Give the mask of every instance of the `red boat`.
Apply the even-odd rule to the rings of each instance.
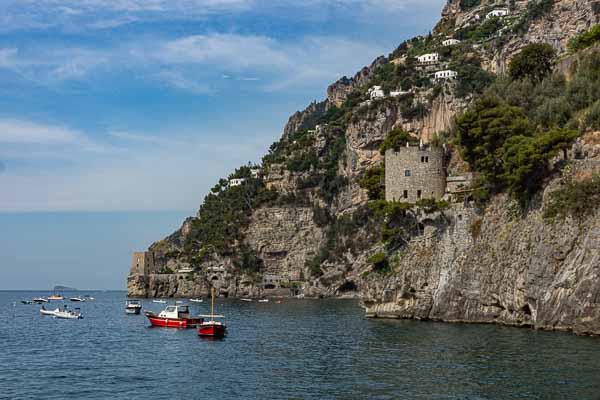
[[[204,322],[203,318],[192,318],[190,314],[189,307],[186,305],[170,305],[158,314],[150,311],[144,311],[152,326],[160,327],[179,328],[185,329],[186,328],[194,328]]]
[[[210,320],[205,322],[201,323],[198,329],[198,335],[205,337],[224,337],[226,333],[226,326],[220,322],[213,320],[216,318],[224,318],[224,315],[214,315],[214,288],[212,288],[211,293],[211,315],[203,315],[202,317],[210,318]]]

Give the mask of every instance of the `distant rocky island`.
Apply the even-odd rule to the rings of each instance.
[[[449,0],[431,34],[404,41],[387,58],[382,56],[350,78],[343,78],[327,88],[327,98],[291,115],[280,140],[274,143],[259,165],[242,165],[210,190],[196,216],[188,218],[175,233],[134,254],[128,278],[128,295],[139,297],[205,297],[214,286],[221,296],[359,297],[369,317],[491,323],[600,335],[600,25],[600,6],[593,0],[538,0],[509,2],[500,6],[492,0]]]
[[[56,285],[55,287],[54,285],[53,291],[57,292],[64,291],[78,291],[78,289],[66,286],[60,285]]]

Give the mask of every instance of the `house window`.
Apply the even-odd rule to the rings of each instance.
[[[429,159],[428,161],[428,156],[425,157],[425,162],[428,163]]]
[[[423,191],[419,190],[417,192],[417,198],[420,199],[421,197],[422,192]]]
[[[408,190],[404,190],[403,193],[403,198],[406,199],[408,198]]]
[[[422,163],[425,162],[425,156],[424,158],[422,155],[421,160]]]
[[[405,172],[405,177],[410,177],[411,175],[411,170],[407,169],[405,169],[404,174]]]

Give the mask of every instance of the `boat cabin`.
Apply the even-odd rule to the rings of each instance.
[[[185,305],[170,305],[165,308],[158,316],[164,318],[179,319],[183,319],[190,318],[189,306]]]

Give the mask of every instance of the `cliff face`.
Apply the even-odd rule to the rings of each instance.
[[[427,319],[457,322],[497,323],[551,330],[571,330],[581,334],[600,334],[600,211],[585,221],[567,220],[550,224],[542,218],[543,208],[532,212],[522,219],[511,214],[506,197],[498,197],[481,216],[471,210],[454,207],[450,215],[452,222],[447,230],[429,242],[414,242],[391,277],[372,279],[365,283],[365,302],[368,315],[383,317]],[[482,229],[476,233],[472,232],[477,225]],[[553,182],[546,191],[559,183]]]
[[[237,227],[238,234],[219,250],[200,241],[195,224],[207,215],[201,212],[186,221],[180,230],[149,247],[155,262],[145,273],[133,272],[128,279],[129,295],[145,297],[203,297],[215,286],[221,296],[301,295],[308,296],[361,296],[369,316],[428,319],[450,321],[489,322],[600,334],[600,212],[584,221],[549,222],[542,217],[547,196],[568,177],[600,171],[600,139],[579,143],[586,148],[584,160],[572,160],[573,170],[549,182],[536,207],[523,216],[515,214],[513,202],[505,195],[496,196],[483,211],[470,202],[454,199],[447,210],[428,214],[420,212],[415,215],[415,227],[405,247],[394,253],[394,266],[386,273],[375,272],[371,258],[381,250],[381,218],[374,215],[369,205],[369,193],[359,184],[366,171],[384,163],[379,148],[392,128],[401,128],[426,144],[451,128],[455,117],[468,107],[476,93],[460,93],[461,86],[469,88],[470,81],[422,83],[437,68],[451,68],[463,60],[447,59],[431,70],[410,64],[424,43],[444,51],[440,41],[480,22],[494,6],[494,1],[484,1],[473,9],[461,10],[460,0],[450,0],[444,9],[433,39],[419,38],[401,45],[390,58],[379,58],[351,78],[344,78],[328,87],[327,99],[291,116],[280,141],[273,146],[260,169],[260,185],[278,198],[255,203],[248,197],[239,197],[247,216]],[[508,62],[527,42],[549,42],[562,54],[569,38],[599,22],[599,1],[559,0],[543,12],[531,17],[531,2],[515,1],[508,21],[520,29],[505,30],[469,45],[485,70],[494,73],[504,71]],[[447,175],[458,175],[469,171],[457,153],[448,148]],[[560,61],[558,69],[568,75],[576,63],[567,59]],[[371,96],[369,87],[382,85],[386,93],[383,97]],[[400,78],[390,78],[386,71],[393,63]]]

